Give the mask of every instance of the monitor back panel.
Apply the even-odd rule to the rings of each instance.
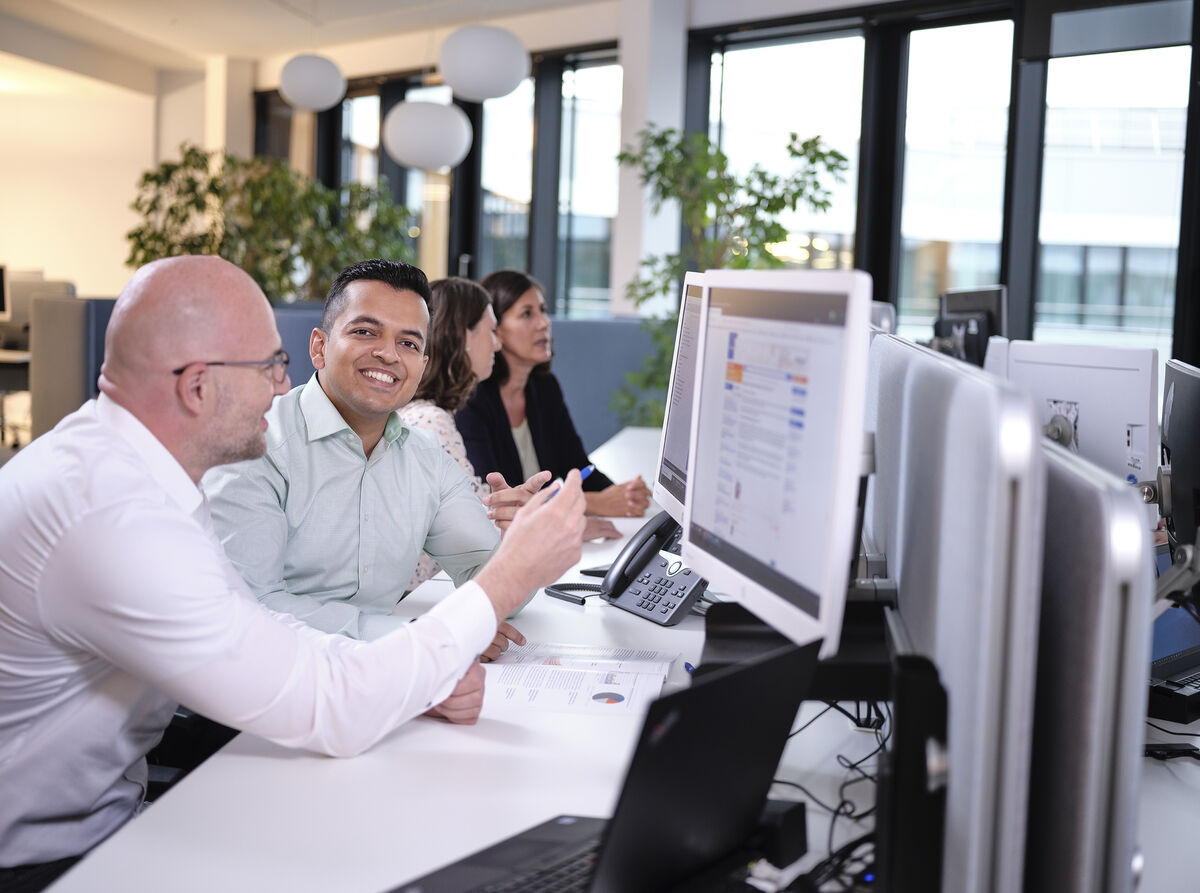
[[[1147,696],[1146,674],[1153,595],[1151,537],[1136,490],[1120,483],[1110,473],[1047,441],[1047,501],[1025,889],[1031,893],[1126,893],[1134,888],[1132,870]]]
[[[943,867],[943,891],[1017,891],[1021,890],[1041,564],[1044,469],[1031,400],[1011,384],[894,336],[876,336],[871,343],[867,427],[875,433],[876,464],[864,527],[865,546],[886,556],[888,573],[898,584],[900,614],[917,651],[934,661],[947,692],[949,764]]]

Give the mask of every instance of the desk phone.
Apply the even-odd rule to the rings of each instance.
[[[676,625],[689,613],[707,587],[707,581],[685,566],[678,556],[663,550],[678,532],[678,525],[665,510],[648,521],[630,540],[608,570],[601,584],[561,583],[545,588],[548,595],[581,605],[586,597],[573,594],[580,592],[597,594],[614,605],[665,626]]]

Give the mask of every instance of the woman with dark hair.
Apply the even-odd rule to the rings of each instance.
[[[470,460],[475,466],[498,470],[509,479],[525,479],[531,470],[546,469],[558,477],[590,463],[563,398],[559,383],[549,369],[552,353],[551,326],[541,286],[527,274],[512,270],[499,270],[480,281],[491,297],[500,345],[491,377],[481,382],[455,418]],[[597,468],[584,482],[588,514],[604,516],[641,516],[650,503],[650,491],[640,477],[616,485]]]
[[[452,415],[464,406],[476,384],[490,376],[499,342],[495,337],[496,321],[488,293],[478,284],[468,279],[449,278],[431,282],[430,323],[426,349],[428,362],[413,400],[399,410],[401,420],[407,425],[426,429],[435,433],[444,450],[454,458],[471,479],[476,492],[481,498],[492,491],[471,463]],[[483,475],[494,469],[481,469]]]
[[[472,465],[452,414],[464,406],[476,385],[491,375],[499,343],[495,335],[496,321],[488,293],[477,283],[463,278],[447,278],[431,283],[429,335],[426,344],[427,364],[414,398],[398,411],[404,425],[427,429],[435,434],[443,449],[463,468],[480,498],[488,504],[491,487],[484,478],[494,468],[484,465]],[[423,552],[407,589],[411,589],[438,572],[438,565]],[[619,536],[619,532],[605,521],[602,527],[590,518],[584,536],[590,539]],[[513,477],[505,476],[507,481],[527,481],[532,475]]]

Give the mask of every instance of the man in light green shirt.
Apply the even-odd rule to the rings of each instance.
[[[404,426],[396,412],[415,392],[425,365],[429,286],[420,269],[391,261],[371,260],[344,269],[331,288],[321,326],[312,332],[310,350],[316,374],[305,384],[276,399],[267,417],[267,453],[260,459],[214,468],[201,481],[226,553],[259,599],[271,608],[294,615],[321,630],[372,640],[408,621],[391,614],[424,550],[460,585],[480,570],[500,541],[489,514],[502,526],[550,476],[543,472],[521,486],[495,490],[485,510],[464,472],[429,432]],[[492,647],[497,651],[524,637],[504,622]]]

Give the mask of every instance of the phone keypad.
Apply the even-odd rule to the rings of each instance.
[[[690,569],[681,567],[677,559],[667,560],[660,555],[626,590],[618,600],[622,607],[665,625],[672,625],[682,618],[706,587],[703,581]]]

